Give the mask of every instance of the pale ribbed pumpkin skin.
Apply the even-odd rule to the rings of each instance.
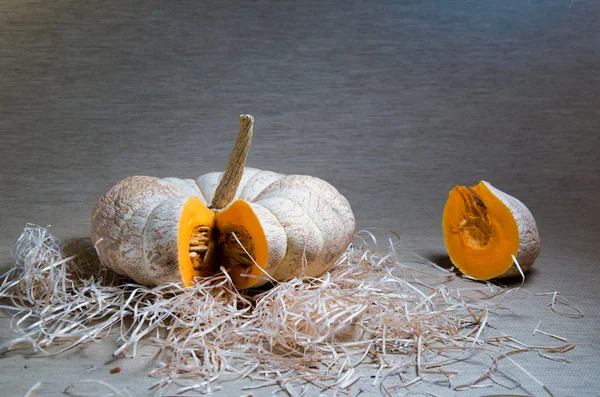
[[[179,215],[189,197],[197,197],[205,205],[211,202],[223,173],[212,172],[191,180],[134,176],[122,180],[97,202],[92,214],[92,240],[96,246],[101,263],[116,272],[127,276],[144,285],[159,285],[169,282],[180,282],[182,278],[177,261],[177,249],[179,242]],[[321,275],[331,267],[348,246],[354,234],[355,219],[348,201],[332,186],[319,178],[299,175],[286,176],[282,174],[246,167],[234,198],[248,202],[260,222],[265,234],[269,253],[267,262],[263,265],[266,272],[277,280],[286,280],[303,274],[316,277]],[[267,280],[262,280],[254,286],[264,284]]]
[[[489,182],[482,181],[492,193],[502,201],[512,214],[517,224],[519,236],[519,246],[516,258],[519,264],[524,272],[530,269],[540,252],[540,238],[536,222],[530,210],[520,201],[516,198],[507,194],[492,186]],[[508,270],[495,278],[502,278],[518,276],[521,274],[514,263]]]

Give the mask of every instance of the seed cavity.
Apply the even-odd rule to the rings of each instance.
[[[250,234],[242,227],[238,225],[225,224],[220,227],[218,241],[221,251],[222,259],[226,269],[230,269],[236,266],[242,266],[247,273],[252,268],[254,261],[255,248]]]
[[[199,270],[205,268],[208,264],[210,258],[214,247],[213,237],[213,233],[210,227],[204,225],[200,225],[193,228],[189,244],[189,255],[192,265],[195,270]]]
[[[466,188],[459,189],[463,197],[465,205],[465,210],[464,217],[459,224],[454,226],[454,232],[458,232],[462,234],[472,248],[484,248],[489,244],[492,234],[492,228],[486,207],[477,195]]]

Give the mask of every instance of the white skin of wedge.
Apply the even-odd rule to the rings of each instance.
[[[519,237],[519,246],[516,258],[523,272],[527,271],[533,264],[540,251],[540,239],[537,226],[533,216],[529,209],[519,200],[507,194],[492,186],[489,182],[482,181],[488,188],[510,211],[517,224]],[[501,278],[519,276],[520,272],[514,263],[508,270],[496,278]]]
[[[196,196],[206,205],[210,203],[223,173],[214,172],[199,177],[194,181],[174,178],[130,177],[120,182],[98,201],[92,215],[92,240],[96,245],[101,262],[115,272],[126,275],[141,284],[152,285],[182,281],[177,264],[177,235],[179,218],[185,201],[192,196]],[[304,274],[310,276],[318,277],[328,270],[345,250],[353,237],[355,222],[349,203],[333,186],[318,178],[298,175],[286,176],[273,172],[246,167],[234,199],[241,199],[249,202],[261,223],[267,238],[269,253],[264,269],[270,276],[280,281]],[[265,277],[256,286],[269,282]]]

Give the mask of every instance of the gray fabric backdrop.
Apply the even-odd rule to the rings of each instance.
[[[532,342],[548,342],[530,334],[538,321],[576,345],[566,366],[531,356],[521,362],[558,395],[598,395],[599,334],[598,261],[600,174],[600,2],[589,0],[481,1],[204,1],[33,1],[2,0],[0,6],[0,270],[11,267],[9,251],[27,221],[47,225],[60,237],[89,236],[89,213],[96,199],[121,178],[135,174],[188,177],[224,168],[237,131],[239,113],[251,113],[256,117],[255,137],[248,165],[288,173],[310,174],[328,180],[350,200],[359,228],[376,226],[401,232],[403,248],[446,262],[440,220],[447,193],[455,184],[475,184],[482,178],[525,202],[536,216],[542,239],[542,252],[522,292],[513,297],[514,314],[504,319],[503,329]],[[137,395],[147,395],[149,364],[142,359],[120,363],[126,374],[108,375],[110,349],[100,343],[65,356],[41,359],[17,353],[1,359],[0,395],[20,396],[37,380],[44,382],[38,395],[57,396],[72,381],[87,377],[104,378],[119,386],[129,384]],[[532,293],[558,291],[584,308],[587,317],[577,320],[556,316]],[[524,387],[512,393],[542,395],[540,387],[524,378]],[[6,313],[0,319],[0,342],[11,338]],[[453,395],[449,389],[430,389],[438,395]],[[90,364],[103,367],[98,372],[86,373]]]

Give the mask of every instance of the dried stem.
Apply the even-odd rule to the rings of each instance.
[[[251,143],[254,123],[254,118],[248,114],[244,114],[240,116],[240,131],[226,169],[218,186],[211,204],[211,208],[216,209],[221,209],[228,205],[233,200],[234,196],[243,174],[244,169]]]

